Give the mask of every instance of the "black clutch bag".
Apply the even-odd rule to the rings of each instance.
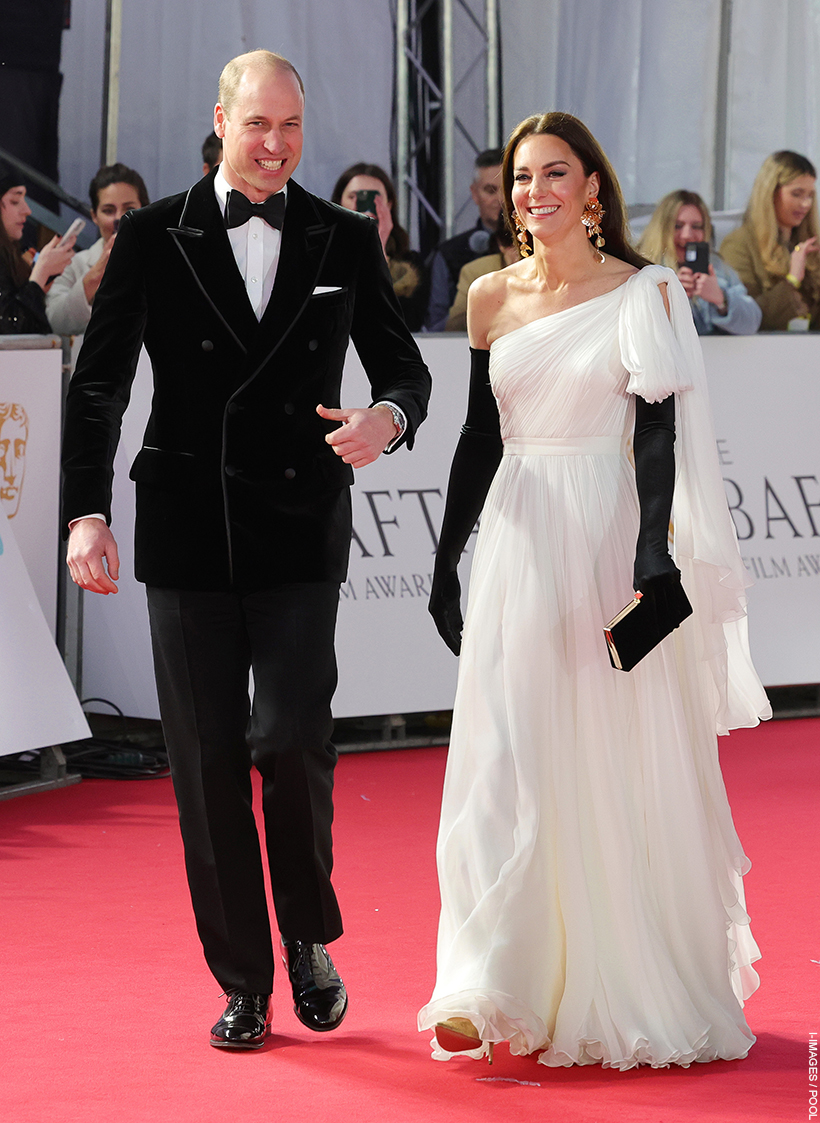
[[[694,611],[681,584],[677,583],[659,603],[655,597],[638,592],[632,601],[605,626],[604,632],[611,663],[615,669],[629,671]]]

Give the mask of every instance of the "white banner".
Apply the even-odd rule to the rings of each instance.
[[[44,617],[12,530],[12,522],[0,512],[0,618],[2,625],[0,646],[0,755],[7,755],[89,737],[90,730]]]
[[[820,339],[777,335],[739,338],[709,337],[702,340],[711,386],[720,458],[746,564],[757,585],[749,591],[752,655],[767,686],[820,681],[820,450],[816,424],[820,413]],[[358,472],[353,494],[354,528],[349,579],[342,591],[337,638],[340,678],[333,709],[338,717],[432,711],[452,707],[457,663],[438,636],[426,608],[434,546],[442,515],[450,462],[464,416],[469,366],[468,343],[463,335],[418,337],[435,385],[428,415],[411,454],[403,449]],[[158,717],[152,673],[144,592],[133,579],[133,489],[127,469],[140,447],[151,396],[150,369],[143,355],[117,458],[113,525],[124,563],[117,597],[84,596],[84,695],[108,698],[131,716]],[[347,365],[343,405],[368,403],[369,387],[353,351]],[[461,565],[462,585],[468,581],[471,544]]]
[[[349,579],[342,591],[337,632],[339,683],[333,710],[337,717],[444,710],[452,707],[458,662],[440,638],[427,609],[434,554],[442,516],[450,464],[466,411],[469,353],[465,336],[418,338],[434,382],[428,418],[419,430],[412,453],[402,448],[357,472],[353,498],[354,536],[351,548]],[[370,389],[355,352],[351,352],[345,372],[344,404],[352,406],[370,403]],[[464,589],[468,585],[470,545],[459,570]]]
[[[755,665],[764,683],[770,686],[820,682],[820,441],[817,434],[820,417],[820,340],[811,336],[762,335],[747,337],[707,337],[704,344],[722,473],[745,564],[755,586],[749,590],[750,643]]]
[[[16,539],[44,615],[54,636],[56,623],[59,535],[58,522],[62,385],[62,351],[56,338],[51,349],[0,349],[0,507],[14,529]]]

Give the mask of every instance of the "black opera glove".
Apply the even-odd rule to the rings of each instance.
[[[671,395],[659,403],[648,403],[640,397],[636,398],[634,449],[636,481],[640,510],[640,522],[633,576],[633,587],[656,605],[661,613],[677,603],[676,591],[681,579],[680,571],[669,554],[668,537],[675,478],[675,397]]]
[[[428,607],[440,635],[448,647],[457,657],[460,653],[463,621],[461,607],[461,586],[456,570],[445,571],[436,566],[434,571],[433,580]]]
[[[471,349],[471,368],[467,415],[452,462],[428,608],[444,641],[456,656],[460,653],[463,622],[461,607],[461,588],[457,573],[458,562],[479,516],[503,452],[498,409],[489,383],[489,351]]]

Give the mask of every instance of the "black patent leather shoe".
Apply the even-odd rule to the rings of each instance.
[[[283,940],[281,946],[283,961],[287,969],[293,992],[294,1011],[301,1022],[310,1029],[321,1032],[328,1032],[338,1027],[347,1013],[348,999],[344,985],[324,945],[317,943]]]
[[[271,999],[269,995],[260,995],[237,992],[227,996],[228,1002],[225,1012],[211,1030],[210,1044],[218,1048],[259,1049],[270,1032],[271,1022]]]

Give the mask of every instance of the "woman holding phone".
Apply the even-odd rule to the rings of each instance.
[[[83,333],[90,319],[92,303],[106,268],[119,221],[127,211],[139,209],[150,202],[143,178],[134,170],[118,162],[113,165],[101,167],[92,179],[89,189],[92,219],[100,232],[100,238],[88,249],[77,253],[63,273],[55,282],[48,295],[46,309],[53,330],[63,336]]]
[[[59,236],[55,237],[41,250],[33,266],[20,251],[20,243],[27,218],[32,214],[26,199],[26,190],[17,171],[4,161],[0,161],[0,334],[47,334],[53,331],[46,314],[45,296],[52,278],[62,273],[73,257],[73,236],[63,245]]]
[[[757,332],[761,319],[761,309],[749,294],[735,271],[718,255],[709,253],[712,237],[712,226],[708,208],[699,194],[687,190],[677,190],[666,195],[658,204],[645,229],[639,245],[640,252],[650,261],[674,268],[690,302],[694,322],[699,335],[716,333],[751,334]]]
[[[420,331],[426,311],[428,296],[428,281],[421,256],[410,248],[408,234],[398,222],[395,188],[389,176],[380,166],[361,162],[346,169],[338,179],[331,195],[331,201],[348,209],[369,215],[378,222],[380,237],[396,295],[399,301],[406,322],[411,331]]]

